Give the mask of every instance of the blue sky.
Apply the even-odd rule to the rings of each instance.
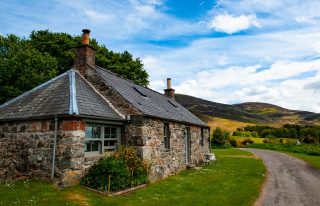
[[[80,35],[83,28],[88,28],[92,31],[91,36],[112,50],[117,51],[127,50],[135,56],[141,58],[150,76],[150,87],[161,92],[165,86],[165,79],[171,76],[176,92],[187,94],[222,103],[236,103],[250,101],[268,102],[292,109],[307,110],[320,113],[320,1],[316,0],[236,0],[203,1],[199,0],[134,0],[122,1],[102,0],[98,1],[88,0],[63,0],[45,1],[31,0],[27,1],[19,0],[2,0],[0,10],[0,34],[4,35],[12,33],[21,36],[27,37],[32,30],[48,29],[57,32],[64,32],[76,35]]]

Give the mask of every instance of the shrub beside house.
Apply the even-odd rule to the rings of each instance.
[[[46,179],[52,179],[61,186],[68,186],[77,184],[90,167],[106,153],[113,153],[122,145],[133,146],[142,158],[151,162],[149,180],[154,181],[161,179],[185,169],[189,164],[200,164],[206,161],[206,155],[210,154],[209,135],[209,127],[203,122],[174,100],[174,91],[171,87],[171,80],[168,78],[168,86],[163,95],[146,87],[142,87],[95,65],[95,50],[89,44],[89,30],[83,30],[83,43],[76,48],[74,67],[68,71],[33,89],[7,102],[0,106],[0,181],[6,181],[21,176],[27,176]]]

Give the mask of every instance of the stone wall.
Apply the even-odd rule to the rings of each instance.
[[[0,123],[0,180],[1,182],[19,177],[23,175],[30,176],[36,176],[40,178],[49,178],[51,168],[52,156],[52,146],[54,135],[54,121],[51,120],[47,121],[34,121],[26,122]]]
[[[8,123],[0,123],[0,182],[11,180],[23,176],[34,177],[49,180],[51,173],[54,136],[54,119],[50,120],[44,120],[24,121]],[[68,186],[77,183],[85,170],[84,147],[83,148],[85,123],[79,120],[59,120],[59,126],[57,140],[55,178],[55,182],[62,186]]]
[[[151,169],[149,177],[150,181],[155,181],[177,173],[185,169],[187,165],[186,162],[185,137],[185,128],[188,126],[180,123],[170,122],[138,116],[134,116],[130,125],[126,126],[126,134],[127,138],[126,144],[136,146],[142,157],[151,162]],[[200,143],[201,135],[201,128],[197,126],[190,126],[191,142],[191,164],[200,164],[204,162],[205,155],[209,153],[209,133],[208,129],[204,129],[204,144],[202,147]],[[170,149],[166,149],[164,145],[164,130],[163,132],[164,123],[169,123],[170,133]]]
[[[55,183],[61,186],[65,187],[74,185],[79,183],[79,181],[84,174],[87,166],[85,161],[84,152],[85,125],[85,124],[82,120],[65,120],[59,123],[59,127],[58,140],[57,145],[56,158],[55,179]]]
[[[54,119],[49,120],[44,120],[24,121],[9,123],[0,123],[0,182],[7,181],[22,176],[32,177],[50,180],[52,161],[54,134]],[[155,181],[177,173],[186,168],[185,135],[185,129],[188,125],[172,122],[138,116],[132,116],[132,122],[122,127],[122,144],[134,146],[138,149],[142,157],[151,163],[151,169],[149,179]],[[55,175],[54,182],[59,185],[65,187],[77,184],[86,171],[100,156],[93,158],[86,158],[84,154],[85,122],[78,119],[65,119],[58,121],[57,146],[56,152]],[[201,128],[196,126],[190,126],[191,140],[191,163],[196,164],[200,164],[205,160],[205,155],[209,153],[209,136],[208,129],[205,129],[204,136],[204,146],[200,145],[201,135]],[[163,129],[164,123],[168,123],[170,130],[170,149],[165,149],[164,144],[164,136]]]

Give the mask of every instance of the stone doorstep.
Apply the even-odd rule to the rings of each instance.
[[[141,188],[143,188],[147,186],[147,184],[144,184],[134,187],[123,190],[116,192],[111,193],[109,194],[105,192],[99,191],[98,190],[83,186],[80,186],[86,189],[90,190],[101,195],[108,196],[117,196],[125,194],[132,192]]]

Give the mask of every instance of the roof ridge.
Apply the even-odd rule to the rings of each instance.
[[[72,68],[69,73],[69,82],[70,92],[69,99],[70,97],[69,106],[69,114],[79,114],[78,109],[77,103],[76,88],[76,83],[75,72]]]
[[[94,65],[94,66],[87,63],[87,65],[93,68],[97,68],[101,70],[105,71],[118,77],[122,79],[130,82],[134,84],[135,84],[133,81],[123,77],[120,75],[110,71],[109,70],[104,68],[97,65]]]
[[[74,70],[72,69],[71,69],[67,71],[47,81],[41,84],[26,92],[25,92],[18,96],[0,105],[0,109],[2,109],[4,107],[9,105],[10,104],[11,104],[25,96],[40,89],[45,86],[57,80],[71,72],[71,70]]]
[[[115,108],[115,106],[111,104],[111,102],[104,97],[90,82],[77,71],[75,71],[90,87],[91,88],[95,91],[94,92],[98,94],[111,108],[112,109],[117,113],[120,117],[125,118],[125,116]]]
[[[92,69],[97,68],[103,71],[107,72],[120,78],[124,80],[132,83],[135,84],[135,85],[149,90],[163,96],[169,100],[167,101],[172,100],[178,103],[176,100],[170,98],[159,92],[148,87],[139,85],[135,83],[131,80],[125,78],[121,76],[99,66],[95,65],[95,67],[89,64],[87,65],[91,67],[94,68]]]

